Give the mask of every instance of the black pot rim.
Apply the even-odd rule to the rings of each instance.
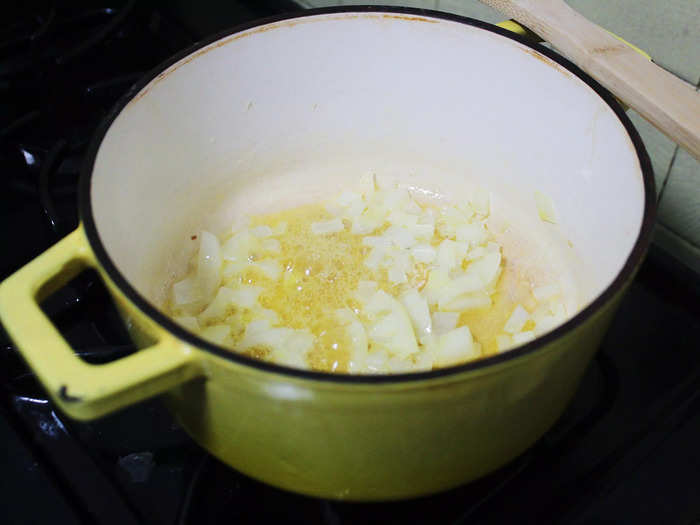
[[[84,230],[97,259],[110,279],[137,308],[178,338],[193,346],[242,365],[292,378],[338,383],[377,384],[411,382],[455,375],[490,367],[534,353],[584,324],[604,305],[620,292],[642,262],[650,243],[656,209],[655,184],[650,160],[639,134],[613,95],[573,63],[547,48],[504,29],[485,22],[448,13],[414,8],[371,6],[347,6],[315,9],[269,17],[240,25],[212,36],[173,56],[153,69],[128,90],[101,122],[91,142],[82,168],[79,189],[79,211]],[[643,221],[636,241],[624,265],[611,284],[586,307],[566,322],[550,332],[522,346],[507,352],[464,364],[431,371],[398,374],[364,375],[334,374],[296,369],[265,362],[239,354],[209,342],[185,330],[146,300],[125,278],[108,255],[97,231],[90,197],[91,177],[99,148],[111,124],[132,99],[149,83],[162,72],[183,58],[216,41],[236,33],[267,24],[291,19],[338,13],[370,13],[375,12],[428,17],[462,23],[479,28],[516,41],[548,57],[582,80],[604,100],[620,120],[633,144],[641,167],[645,196]]]

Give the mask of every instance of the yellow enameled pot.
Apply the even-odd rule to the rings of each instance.
[[[309,495],[354,500],[399,499],[445,490],[488,473],[525,451],[554,423],[572,396],[648,246],[656,196],[649,159],[635,130],[611,95],[569,62],[548,50],[489,24],[440,13],[402,9],[352,7],[313,11],[241,27],[173,58],[128,93],[103,124],[90,148],[81,183],[79,228],[0,285],[0,318],[14,342],[59,407],[75,419],[92,419],[159,393],[195,441],[235,469],[273,485]],[[352,182],[369,169],[416,187],[455,197],[475,179],[493,189],[492,213],[498,212],[500,190],[522,209],[533,208],[533,189],[547,193],[557,205],[558,225],[539,225],[567,242],[574,276],[587,283],[578,314],[554,331],[507,353],[443,370],[391,376],[347,376],[294,370],[241,356],[199,339],[173,323],[159,309],[167,283],[186,259],[180,248],[200,228],[225,224],[239,212],[321,196]],[[142,350],[114,362],[94,366],[79,359],[43,313],[37,303],[85,267],[97,268]]]

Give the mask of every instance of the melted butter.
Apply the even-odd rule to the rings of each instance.
[[[336,309],[360,307],[352,296],[360,280],[376,281],[380,289],[396,297],[406,286],[422,289],[426,281],[427,265],[416,265],[416,271],[408,276],[408,285],[397,285],[388,281],[386,270],[375,271],[365,266],[364,260],[371,248],[362,245],[363,236],[351,234],[348,230],[326,235],[318,235],[311,232],[311,222],[329,220],[331,216],[322,205],[312,204],[278,212],[251,217],[251,226],[267,225],[273,228],[281,222],[287,223],[286,233],[274,237],[280,242],[280,252],[274,258],[282,264],[284,271],[281,278],[275,281],[267,278],[259,271],[249,270],[233,279],[249,284],[264,287],[258,302],[265,308],[275,311],[279,317],[279,325],[297,329],[308,329],[315,335],[315,345],[307,356],[311,369],[328,372],[346,372],[348,368],[350,342],[343,327],[339,326],[335,314]],[[496,337],[517,304],[522,304],[527,308],[535,304],[528,282],[504,256],[505,265],[492,298],[494,303],[491,307],[461,313],[458,326],[468,325],[476,341],[482,344],[485,357],[497,353]],[[242,336],[244,323],[234,328],[233,349]],[[248,355],[264,359],[268,356],[263,349],[247,351]],[[432,244],[438,244],[444,239],[436,234]]]

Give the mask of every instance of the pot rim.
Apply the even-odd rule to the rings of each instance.
[[[567,59],[547,48],[509,31],[482,21],[454,14],[417,8],[373,6],[339,6],[305,10],[259,19],[230,28],[198,42],[166,60],[147,73],[124,94],[100,123],[91,141],[81,172],[78,201],[80,217],[88,240],[97,260],[111,280],[136,307],[169,332],[192,346],[241,365],[294,378],[329,382],[363,384],[396,383],[434,379],[487,368],[531,354],[546,347],[552,342],[584,324],[604,305],[620,292],[641,263],[650,244],[656,210],[656,190],[650,159],[637,131],[614,96],[595,80]],[[180,60],[225,37],[257,27],[280,21],[338,13],[355,13],[362,14],[374,12],[427,17],[456,22],[476,27],[516,41],[550,58],[588,85],[611,109],[621,122],[634,146],[641,170],[645,195],[643,219],[637,239],[625,263],[612,282],[592,302],[562,325],[524,345],[504,353],[459,365],[431,371],[396,374],[359,375],[335,374],[297,369],[269,363],[239,354],[207,341],[185,330],[145,299],[125,278],[110,257],[100,238],[94,219],[90,195],[91,179],[98,151],[110,126],[125,107],[158,75]]]

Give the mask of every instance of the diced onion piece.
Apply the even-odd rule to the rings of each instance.
[[[353,218],[361,215],[366,208],[366,204],[361,195],[353,192],[344,192],[338,197],[337,202],[343,209],[343,215],[350,218]]]
[[[433,356],[431,352],[425,351],[414,356],[414,363],[412,369],[414,371],[427,371],[432,370],[433,366]]]
[[[440,296],[444,294],[449,288],[451,284],[447,271],[439,268],[429,271],[427,282],[423,290],[423,292],[429,304],[433,305],[438,303]]]
[[[432,321],[432,330],[433,334],[438,336],[448,332],[456,328],[460,316],[460,312],[436,312],[431,315]]]
[[[271,359],[274,363],[301,369],[309,369],[310,367],[307,361],[307,355],[313,346],[314,342],[314,337],[311,333],[301,330],[290,330],[285,339],[283,344],[272,348]]]
[[[489,307],[492,305],[492,301],[489,295],[484,292],[476,292],[459,296],[444,304],[440,304],[440,308],[445,311],[460,312]]]
[[[365,306],[365,313],[377,320],[371,324],[368,333],[368,339],[391,354],[401,357],[405,357],[419,351],[409,317],[401,303],[380,289],[370,299]]]
[[[521,345],[531,341],[535,339],[535,332],[531,331],[522,332],[516,333],[512,335],[512,340],[514,345]]]
[[[234,290],[230,297],[233,304],[241,308],[253,309],[257,305],[258,296],[263,292],[263,287],[253,286],[242,286]]]
[[[381,227],[384,221],[383,218],[367,214],[363,214],[358,217],[354,218],[352,222],[351,233],[357,235],[365,235],[373,232],[380,227]]]
[[[407,276],[405,272],[401,268],[394,266],[390,266],[387,272],[387,277],[390,282],[394,284],[399,284],[408,282]]]
[[[344,230],[344,226],[341,218],[337,217],[326,221],[320,221],[311,223],[311,230],[313,234],[320,235],[324,235],[339,232]]]
[[[368,350],[368,344],[367,335],[364,327],[355,314],[349,308],[344,308],[336,311],[336,315],[342,327],[343,325],[350,342],[350,353],[348,361],[348,373],[360,373],[365,370]]]
[[[234,300],[235,291],[227,287],[222,287],[218,289],[212,301],[208,305],[205,310],[200,313],[198,317],[200,322],[210,321],[216,319],[222,320],[230,314],[232,309],[235,307]]]
[[[477,346],[473,340],[472,334],[467,326],[462,326],[446,333],[439,337],[437,343],[433,349],[434,363],[436,366],[443,367],[467,361],[479,357],[481,353],[480,346]]]
[[[222,264],[221,248],[217,237],[211,233],[203,230],[200,235],[201,242],[198,256],[197,277],[200,289],[205,299],[213,296],[217,289],[220,285],[222,276],[221,274]]]
[[[418,221],[418,217],[414,214],[410,214],[403,210],[396,209],[392,210],[386,220],[392,225],[404,227],[408,227],[416,225]]]
[[[399,299],[405,308],[411,321],[415,333],[418,338],[428,335],[432,332],[432,322],[427,301],[414,288],[402,293]]]
[[[527,321],[530,320],[530,315],[521,305],[517,305],[509,318],[506,322],[504,327],[504,331],[508,333],[513,334],[520,332],[524,326]]]
[[[192,276],[175,283],[172,288],[173,301],[175,305],[181,305],[197,303],[202,299],[200,289],[195,278]]]
[[[557,224],[556,215],[552,199],[548,196],[536,190],[534,194],[535,201],[539,216],[542,221],[548,222],[553,224]]]
[[[443,287],[440,291],[435,294],[436,301],[440,309],[444,310],[446,306],[459,297],[477,292],[481,292],[485,290],[486,284],[479,274],[475,272],[466,272],[458,277],[449,281],[447,286]]]
[[[448,239],[444,239],[439,245],[437,250],[436,261],[437,266],[449,272],[461,266],[462,261],[466,253],[467,245],[463,243]]]
[[[476,246],[485,243],[488,239],[488,234],[484,226],[478,222],[469,223],[461,225],[456,228],[456,239],[459,241],[468,242],[470,246]]]
[[[261,225],[251,229],[250,231],[252,235],[258,238],[263,238],[270,237],[273,233],[272,229],[266,225]]]
[[[190,331],[195,332],[199,331],[199,324],[195,316],[176,316],[172,319],[178,324],[184,328]]]
[[[413,259],[416,263],[431,263],[435,260],[437,252],[431,245],[427,244],[419,244],[411,248],[410,252]]]
[[[392,244],[400,248],[405,249],[409,248],[417,244],[417,240],[410,231],[406,228],[394,225],[392,225],[385,231],[383,236],[391,240]]]
[[[419,204],[413,199],[409,192],[409,199],[404,207],[404,211],[408,213],[413,215],[417,215],[422,214],[423,210]]]
[[[482,257],[471,262],[466,271],[466,273],[472,273],[478,275],[485,287],[491,287],[495,285],[496,281],[500,275],[502,259],[500,252],[489,252]]]
[[[251,264],[248,259],[241,259],[234,261],[224,260],[222,271],[222,276],[223,280],[227,280],[236,275],[241,273],[247,269]]]
[[[235,234],[222,245],[222,256],[225,261],[246,261],[250,255],[252,253],[258,249],[260,240],[251,234],[249,230],[245,230]]]
[[[384,205],[387,209],[392,210],[403,208],[407,204],[410,196],[406,188],[395,188],[384,191],[383,200]]]
[[[377,246],[372,248],[367,256],[364,261],[364,265],[371,269],[376,270],[383,262],[386,256],[386,248]]]
[[[391,373],[404,373],[412,371],[414,367],[413,361],[409,359],[401,358],[395,356],[390,358],[387,362],[387,371]]]
[[[374,351],[368,354],[366,360],[366,372],[375,374],[384,372],[387,368],[388,354],[384,351],[380,350],[378,351]]]
[[[252,264],[258,269],[268,278],[272,280],[277,280],[281,275],[283,270],[280,262],[274,259],[265,259]]]
[[[482,187],[478,187],[474,193],[473,197],[471,201],[472,206],[475,212],[483,216],[489,215],[490,211],[490,196],[489,191]]]
[[[215,325],[209,326],[205,328],[199,332],[199,336],[208,341],[219,345],[223,344],[230,334],[232,328],[228,325],[222,324]]]
[[[513,345],[513,341],[510,335],[501,334],[496,337],[496,341],[498,350],[501,353],[510,349]]]
[[[278,254],[281,250],[281,243],[276,239],[271,238],[265,239],[262,243],[262,247],[264,251],[271,253]]]
[[[391,241],[389,238],[382,236],[366,236],[362,238],[361,243],[366,246],[375,247],[387,248],[391,247]]]

